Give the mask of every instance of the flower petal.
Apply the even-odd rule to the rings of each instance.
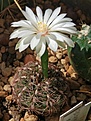
[[[57,51],[58,45],[56,41],[56,37],[52,35],[47,35],[49,36],[46,36],[47,43],[50,49],[54,51]]]
[[[64,42],[71,47],[74,47],[74,43],[68,36],[61,33],[56,32],[52,32],[52,34],[56,36],[57,40],[61,42]]]
[[[25,37],[27,38],[24,40],[24,44],[30,44],[31,41],[34,36],[34,35],[33,33],[30,37],[30,35]]]
[[[38,45],[40,41],[40,36],[42,36],[38,34],[34,36],[31,41],[30,45],[32,50],[34,50],[34,48]]]
[[[19,41],[16,45],[15,49],[19,49],[19,52],[21,52],[25,50],[29,45],[30,44],[25,44],[23,43],[25,39],[24,37],[23,39],[19,40]]]
[[[36,48],[36,52],[37,52],[39,57],[41,57],[44,53],[46,49],[46,44],[45,37],[42,36],[41,39],[40,43],[38,44]]]
[[[39,21],[41,21],[42,23],[43,19],[43,13],[40,7],[37,6],[36,9],[36,11]]]
[[[26,12],[29,16],[30,20],[32,17],[32,20],[36,23],[37,23],[36,18],[36,16],[30,8],[26,6]]]
[[[52,14],[48,21],[47,25],[49,25],[58,15],[60,13],[61,7],[59,7],[55,9]]]
[[[44,23],[48,23],[47,22],[49,19],[52,13],[52,10],[51,9],[47,9],[45,12],[44,17]]]
[[[31,15],[32,14],[27,14],[26,12],[22,10],[22,14],[24,15],[26,19],[30,21],[33,26],[37,29],[37,24],[33,19]]]
[[[11,25],[13,27],[23,27],[27,28],[28,27],[29,28],[31,24],[31,22],[26,20],[21,20],[17,22],[12,22]]]
[[[63,33],[72,34],[76,34],[77,32],[75,27],[71,27],[67,28],[59,27],[61,28],[51,28],[53,29],[49,31],[52,31],[50,32],[55,31],[53,32],[58,31]]]
[[[58,16],[57,17],[50,25],[49,28],[53,27],[55,25],[60,23],[61,19],[62,19],[67,15],[65,14],[61,14]]]

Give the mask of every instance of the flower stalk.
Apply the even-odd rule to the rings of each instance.
[[[45,52],[41,57],[41,61],[42,69],[44,77],[44,78],[48,78],[48,51],[47,48]]]

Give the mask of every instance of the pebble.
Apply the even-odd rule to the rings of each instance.
[[[16,52],[15,47],[10,47],[9,46],[8,51],[10,54],[15,54]]]
[[[4,23],[5,23],[5,19],[0,18],[0,27],[5,28]]]
[[[82,93],[78,93],[76,98],[78,101],[82,101],[86,100],[87,96],[86,95]]]
[[[8,81],[11,86],[13,85],[13,81],[14,77],[9,77]]]
[[[22,53],[17,51],[16,54],[16,59],[19,60],[22,58]]]
[[[5,98],[7,102],[11,102],[13,99],[12,95],[9,95]]]
[[[26,112],[24,116],[24,121],[38,121],[38,117],[35,115],[31,115],[33,114],[29,115],[28,112]]]
[[[62,57],[62,53],[58,53],[57,51],[56,55],[57,59],[61,59]]]
[[[73,65],[70,65],[67,71],[70,75],[73,73],[75,73],[75,71],[72,66]]]
[[[73,95],[71,98],[71,105],[75,105],[77,102],[77,100],[75,96]]]
[[[25,56],[24,60],[24,64],[28,64],[26,63],[33,61],[31,62],[35,62],[36,59],[35,58],[32,54],[29,54]]]
[[[78,80],[78,74],[76,73],[72,73],[71,75],[71,79],[76,80]]]
[[[6,51],[6,50],[5,46],[2,46],[1,49],[1,53],[5,53]]]
[[[75,90],[79,89],[80,88],[80,84],[78,82],[71,79],[68,79],[69,85],[70,85],[70,89]]]
[[[91,92],[91,85],[82,85],[80,88],[80,90],[84,91],[88,91]]]
[[[8,92],[11,93],[11,86],[7,84],[5,85],[4,85],[3,89]]]
[[[10,76],[12,72],[12,68],[7,67],[3,69],[2,70],[2,75],[6,77]]]
[[[0,91],[0,97],[6,97],[8,94],[6,91]]]
[[[12,118],[8,121],[15,121],[14,118]]]
[[[49,58],[49,62],[54,63],[56,63],[58,61],[57,57],[53,56],[50,56]]]

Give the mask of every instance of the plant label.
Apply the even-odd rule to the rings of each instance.
[[[64,114],[60,115],[60,117],[59,121],[85,121],[88,113],[91,106],[91,102],[87,103],[88,104],[83,105],[83,101],[81,101],[81,102],[66,112]]]

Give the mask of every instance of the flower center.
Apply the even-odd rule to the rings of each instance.
[[[47,35],[47,25],[42,22],[38,22],[38,28],[39,32],[42,32],[44,36],[46,33]]]

